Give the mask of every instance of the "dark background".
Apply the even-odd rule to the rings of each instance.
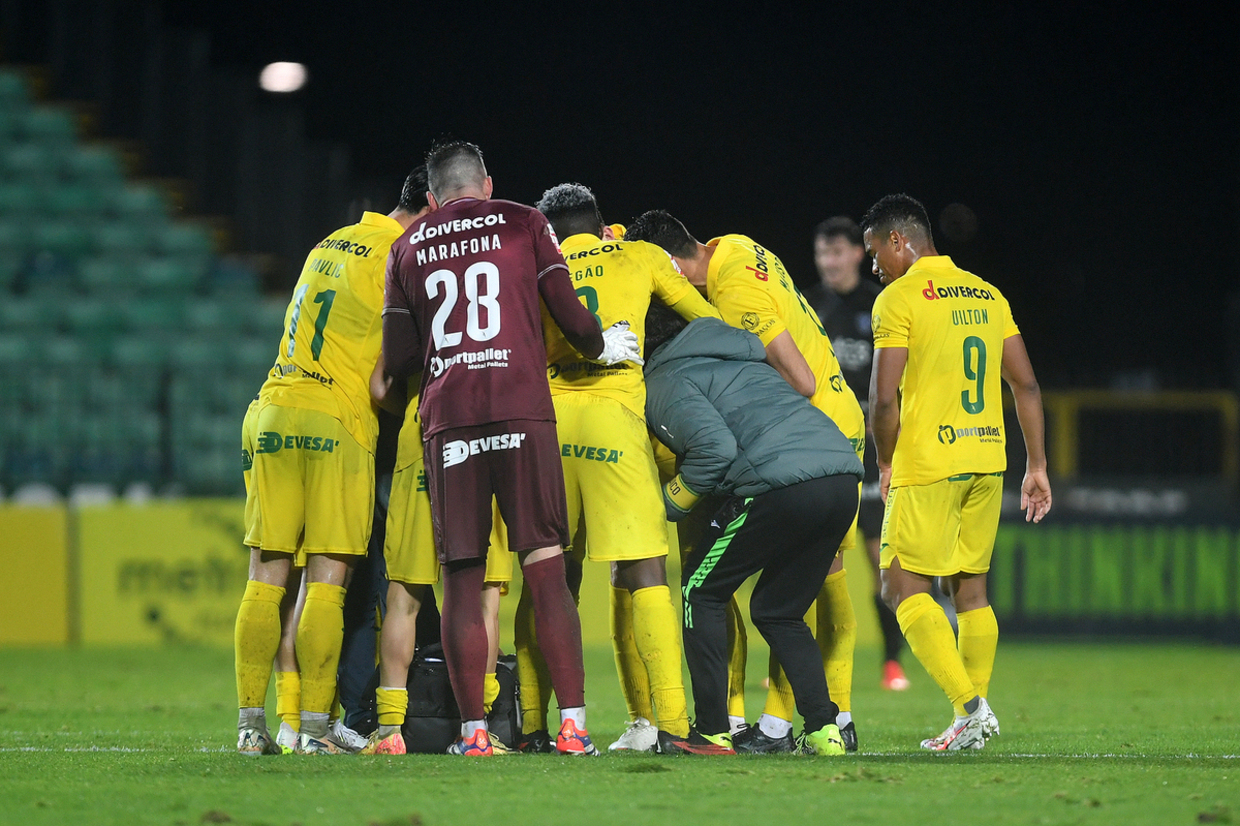
[[[481,145],[500,196],[530,203],[552,184],[574,179],[594,188],[608,220],[626,221],[647,208],[667,207],[700,238],[743,232],[778,253],[803,285],[812,282],[811,232],[817,221],[834,214],[859,215],[883,194],[903,190],[923,201],[934,221],[939,250],[1001,288],[1009,298],[1045,386],[1216,387],[1231,384],[1236,335],[1234,234],[1240,218],[1236,98],[1237,14],[1187,6],[1146,9],[1047,4],[1012,7],[902,3],[830,5],[794,11],[771,5],[713,5],[707,14],[649,5],[555,7],[541,4],[364,4],[225,3],[118,4],[113,44],[158,25],[205,33],[209,65],[253,84],[262,65],[277,59],[304,62],[310,83],[288,99],[259,95],[256,107],[300,108],[307,138],[348,149],[350,192],[369,191],[374,209],[390,210],[404,176],[434,138],[449,134]],[[89,28],[90,22],[8,0],[0,8],[27,33],[9,52],[27,61],[56,50],[55,25]],[[965,204],[978,216],[976,236],[952,241],[938,216],[951,203]],[[310,182],[305,198],[339,198]],[[307,230],[317,238],[334,227],[321,219]],[[291,261],[283,281],[293,284],[300,261]],[[228,111],[210,114],[225,126]]]

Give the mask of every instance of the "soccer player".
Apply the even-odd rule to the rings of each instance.
[[[751,618],[783,666],[806,727],[801,749],[817,754],[842,755],[845,749],[818,648],[803,617],[815,599],[840,544],[855,518],[862,467],[853,447],[832,421],[795,391],[765,362],[767,354],[758,337],[708,318],[685,324],[653,305],[648,320],[647,419],[659,439],[681,458],[679,474],[663,488],[666,514],[671,521],[684,517],[704,495],[726,497],[685,564],[682,574],[684,640],[695,700],[696,722],[688,744],[701,740],[732,753],[729,715],[726,607],[743,580],[761,571],[750,601]]]
[[[567,498],[570,533],[585,525],[587,558],[612,564],[612,619],[618,635],[632,635],[645,673],[648,696],[632,701],[630,727],[610,749],[652,751],[664,740],[688,741],[689,725],[681,673],[680,624],[666,579],[667,525],[659,495],[659,478],[645,421],[645,388],[641,368],[628,362],[606,367],[582,356],[544,313],[549,379],[556,417]],[[640,345],[652,294],[686,319],[720,316],[684,278],[664,250],[645,242],[604,239],[609,234],[592,191],[581,184],[564,183],[546,191],[537,205],[557,233],[579,298],[604,328],[627,318]]]
[[[365,553],[372,524],[377,418],[370,401],[369,378],[380,353],[384,266],[390,245],[414,219],[421,206],[406,200],[407,185],[396,209],[388,215],[366,212],[358,223],[340,229],[319,243],[307,258],[287,310],[276,362],[260,393],[251,483],[255,507],[247,507],[246,543],[251,549],[250,576],[235,624],[236,672],[239,701],[239,751],[244,754],[279,753],[268,732],[263,705],[281,632],[280,605],[291,579],[295,556],[305,560],[307,591],[295,641],[300,673],[300,723],[297,752],[329,755],[349,750],[328,736],[328,717],[334,698],[342,635],[345,586],[354,560]]]
[[[799,392],[831,418],[862,456],[865,438],[864,416],[841,371],[830,342],[817,317],[798,290],[783,264],[773,253],[744,235],[726,235],[702,244],[689,234],[682,223],[665,211],[650,211],[637,218],[625,237],[652,241],[667,250],[687,277],[720,312],[725,322],[758,335],[764,345],[767,361]],[[849,750],[857,749],[855,725],[851,718],[851,683],[857,624],[845,579],[842,555],[837,555],[821,587],[815,620],[818,641],[832,695],[840,709],[839,724]],[[764,711],[756,726],[745,729],[742,692],[734,687],[730,716],[738,750],[758,753],[790,751],[795,747],[791,733],[795,697],[775,658],[770,663],[770,686]],[[855,529],[848,532],[839,550],[845,550],[855,545]]]
[[[865,411],[867,406],[873,351],[871,309],[881,287],[860,272],[865,256],[861,229],[850,217],[837,216],[823,221],[816,227],[814,237],[814,261],[821,281],[807,289],[804,295],[817,314],[830,339],[845,379]],[[899,661],[903,640],[895,615],[882,601],[879,569],[881,528],[883,505],[878,489],[878,471],[872,438],[867,438],[863,458],[866,473],[858,513],[858,525],[873,572],[874,592],[873,599],[883,638],[885,655],[881,683],[883,689],[900,691],[907,689],[909,684]]]
[[[560,706],[561,723],[555,748],[563,754],[597,754],[586,729],[580,621],[565,579],[563,547],[568,541],[565,495],[554,411],[546,378],[539,298],[578,352],[610,364],[638,359],[635,336],[622,324],[602,331],[596,318],[579,302],[549,222],[536,209],[492,198],[492,184],[478,147],[459,141],[435,146],[426,160],[433,213],[418,222],[391,248],[383,321],[383,350],[387,371],[398,378],[422,371],[419,407],[436,544],[444,578],[443,643],[453,690],[462,714],[462,736],[449,750],[458,754],[493,755],[484,715],[483,688],[487,648],[481,601],[494,495],[533,597],[538,638]]]
[[[987,701],[998,635],[996,620],[986,596],[986,579],[999,519],[1006,455],[1000,374],[1011,387],[1028,457],[1020,500],[1028,521],[1041,521],[1053,501],[1047,474],[1040,389],[1007,301],[995,286],[961,269],[935,249],[929,219],[921,203],[906,195],[888,195],[872,206],[863,219],[865,251],[873,258],[873,271],[885,286],[873,307],[875,350],[870,404],[885,510],[882,532],[882,588],[913,653],[950,700],[956,717],[940,736],[923,741],[922,748],[939,751],[982,748],[988,738],[999,733],[999,724]],[[955,639],[945,613],[929,594],[933,577],[941,577],[957,611],[959,639]]]

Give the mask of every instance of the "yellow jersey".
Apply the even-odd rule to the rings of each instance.
[[[405,231],[401,224],[385,215],[365,211],[360,222],[338,230],[319,243],[308,256],[287,309],[276,362],[260,393],[265,402],[320,411],[337,418],[358,443],[373,453],[377,436],[377,417],[370,399],[369,379],[380,354],[382,336],[381,312],[384,301],[385,268],[391,244]]]
[[[908,358],[901,381],[900,428],[893,456],[891,485],[930,485],[956,475],[994,473],[1006,470],[1004,422],[1000,380],[1004,340],[1019,333],[1007,301],[994,286],[954,265],[949,256],[921,256],[904,275],[885,287],[874,303],[871,317],[876,349],[907,347]]]
[[[628,321],[642,348],[644,344],[644,322],[652,294],[669,306],[687,299],[691,318],[718,315],[683,276],[669,255],[658,246],[646,242],[605,240],[585,232],[565,239],[561,245],[578,297],[605,330],[618,321]],[[608,366],[587,359],[569,344],[544,307],[542,311],[543,328],[548,356],[548,375],[552,395],[576,392],[586,392],[618,401],[645,421],[645,388],[642,368],[629,362]]]
[[[746,236],[731,234],[709,240],[707,245],[715,249],[708,264],[707,296],[728,324],[755,333],[765,346],[787,330],[815,377],[816,388],[811,403],[830,417],[859,452],[864,445],[864,415],[854,394],[848,387],[830,341],[816,314],[800,293],[783,264],[775,255]]]

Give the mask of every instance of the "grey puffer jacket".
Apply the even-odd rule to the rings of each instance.
[[[755,496],[803,481],[834,475],[851,474],[861,481],[864,470],[852,447],[835,423],[796,391],[765,361],[764,347],[755,335],[712,318],[693,320],[684,331],[652,354],[645,367],[647,423],[660,440],[681,459],[680,472],[684,484],[695,494]]]

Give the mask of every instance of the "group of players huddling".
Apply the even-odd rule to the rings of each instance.
[[[418,609],[443,574],[442,645],[462,725],[451,754],[488,756],[509,750],[487,732],[487,711],[495,698],[499,600],[518,558],[523,576],[514,632],[524,715],[519,751],[598,755],[586,725],[580,622],[564,555],[610,563],[612,640],[631,723],[612,749],[710,755],[786,752],[835,755],[858,749],[850,702],[856,624],[840,551],[854,546],[868,432],[881,500],[881,594],[913,652],[953,705],[953,723],[921,746],[934,750],[980,749],[1000,728],[986,700],[998,634],[985,582],[999,516],[1005,456],[1000,374],[1011,387],[1028,455],[1021,500],[1028,520],[1039,521],[1050,508],[1039,388],[1007,302],[996,288],[936,253],[925,209],[905,194],[883,197],[857,226],[818,239],[863,245],[884,288],[860,328],[873,331],[868,423],[821,321],[776,255],[743,234],[700,243],[666,211],[647,211],[626,228],[605,224],[591,190],[578,184],[555,185],[534,208],[495,198],[479,148],[458,140],[433,147],[389,216],[370,212],[321,242],[308,258],[289,305],[277,360],[243,422],[250,574],[235,626],[240,754],[406,753],[402,732]],[[379,407],[403,414],[383,551],[389,584],[379,644],[378,728],[364,740],[333,719],[346,585],[372,534]],[[744,717],[745,625],[733,593],[756,573],[749,617],[771,646],[770,685],[763,715],[752,727]],[[669,550],[682,554],[681,611],[673,603],[664,567]],[[270,735],[263,706],[274,665],[281,733]],[[959,636],[930,592],[936,577],[955,604]],[[682,640],[696,711],[690,726],[682,674]],[[883,685],[900,689],[906,682],[890,661]],[[558,730],[546,721],[551,690],[560,706]],[[794,709],[804,718],[804,734],[793,739]]]

